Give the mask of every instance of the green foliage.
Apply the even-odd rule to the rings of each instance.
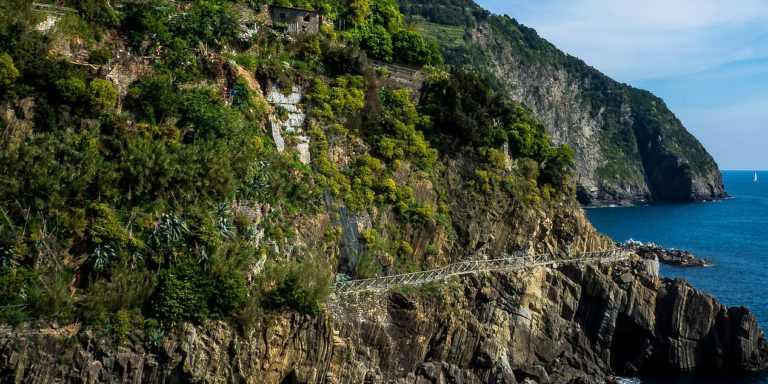
[[[403,29],[392,34],[393,60],[397,62],[418,65],[435,65],[442,64],[443,60],[436,42],[427,42],[422,35],[417,32]]]
[[[373,25],[375,26],[365,28],[362,30],[360,40],[360,47],[368,52],[371,57],[386,61],[391,61],[393,52],[392,38],[391,37],[385,28],[380,25]]]
[[[354,167],[351,167],[348,177],[351,181],[351,192],[348,198],[348,204],[350,208],[360,210],[373,204],[375,199],[375,195],[374,188],[377,181],[384,169],[384,165],[376,158],[369,156],[362,156],[357,161]]]
[[[129,312],[136,312],[142,309],[152,295],[156,282],[155,276],[147,270],[141,269],[129,270],[131,269],[114,271],[108,278],[95,280],[88,289],[87,293],[81,304],[83,316],[86,320],[92,322],[123,310]]]
[[[119,22],[117,16],[107,0],[72,0],[70,6],[78,10],[81,16],[87,21],[99,24],[105,27],[110,27],[115,25]]]
[[[92,223],[88,230],[89,237],[91,242],[96,245],[111,245],[120,250],[124,250],[128,245],[129,239],[129,235],[121,226],[114,210],[104,203],[95,203],[90,206],[89,213],[92,218]]]
[[[90,82],[88,89],[89,91],[89,100],[90,104],[94,110],[100,113],[105,111],[115,105],[117,96],[117,92],[113,85],[109,81],[100,79],[95,79]]]
[[[448,77],[433,77],[426,84],[422,103],[425,111],[432,115],[440,132],[453,136],[476,147],[497,147],[509,140],[512,154],[519,157],[529,157],[539,161],[548,158],[550,145],[543,124],[537,120],[522,106],[509,100],[501,94],[493,92],[488,81],[474,73],[455,68]]]
[[[298,43],[299,44],[298,57],[302,60],[307,63],[311,66],[315,66],[319,61],[321,57],[322,52],[320,44],[320,38],[316,35],[305,35],[300,37]]]
[[[303,262],[289,261],[278,264],[274,263],[268,266],[262,277],[262,293],[265,298],[265,305],[269,308],[276,310],[290,309],[307,314],[314,314],[321,311],[331,292],[332,285],[332,274],[330,268],[317,260],[308,260]]]
[[[179,117],[179,113],[182,97],[176,86],[174,86],[170,76],[161,75],[158,76],[143,78],[132,84],[128,91],[126,103],[131,108],[137,113],[137,117],[151,124],[158,124],[167,118]]]
[[[212,309],[222,315],[227,315],[236,312],[244,302],[246,298],[246,287],[245,280],[240,272],[228,271],[220,275],[214,277],[214,292],[211,305]]]
[[[154,319],[146,319],[144,322],[145,333],[148,344],[153,348],[160,348],[163,346],[165,339],[165,331],[161,328],[159,323]]]
[[[123,310],[118,310],[114,315],[112,322],[112,333],[116,344],[121,345],[126,343],[128,338],[132,331],[131,316],[130,312]]]
[[[25,268],[12,268],[8,266],[0,266],[0,322],[15,322],[23,319],[27,316],[24,310],[29,306],[29,285],[34,276],[33,273]]]
[[[346,5],[345,12],[345,16],[349,23],[353,25],[364,25],[367,18],[370,14],[371,5],[370,0],[349,0]]]
[[[268,107],[264,101],[254,97],[253,92],[250,88],[246,80],[242,76],[238,76],[234,85],[233,88],[236,92],[233,98],[232,103],[233,108],[240,110],[247,115],[249,119],[258,120],[267,113]]]
[[[80,77],[69,77],[71,78],[57,80],[55,84],[59,94],[65,103],[74,104],[86,101],[88,97],[87,86],[84,79]]]
[[[424,137],[423,130],[430,126],[431,122],[428,116],[420,114],[410,99],[410,92],[406,89],[398,89],[384,92],[382,96],[384,107],[384,112],[379,118],[380,134],[376,143],[376,150],[384,158],[390,161],[408,159],[423,169],[430,169],[437,160],[438,153]]]
[[[479,20],[484,20],[491,13],[480,8],[477,4],[470,0],[456,0],[435,2],[430,0],[400,0],[399,2],[403,13],[410,16],[419,15],[434,23],[449,25],[471,26],[476,24]]]
[[[420,236],[410,232],[435,219],[437,207],[408,184],[439,174],[438,152],[424,135],[441,140],[448,134],[443,122],[458,115],[505,122],[500,127],[477,125],[487,131],[472,133],[472,127],[457,128],[455,138],[475,146],[483,163],[475,178],[493,189],[507,180],[497,171],[508,166],[497,144],[514,138],[514,156],[533,155],[530,172],[538,181],[555,180],[573,157],[567,150],[540,146],[539,129],[522,109],[489,110],[505,104],[488,104],[483,111],[460,103],[456,114],[430,107],[419,111],[407,89],[380,91],[365,55],[417,65],[434,65],[443,62],[435,42],[403,27],[403,16],[394,0],[356,0],[343,2],[280,0],[280,4],[313,7],[342,22],[349,45],[337,40],[331,31],[287,39],[264,28],[250,41],[241,40],[237,2],[210,0],[179,4],[158,0],[124,2],[113,8],[103,0],[76,0],[79,15],[63,17],[55,33],[47,36],[33,30],[39,19],[0,3],[0,65],[0,88],[17,115],[34,113],[34,129],[14,132],[13,139],[0,142],[0,320],[40,316],[82,320],[111,331],[117,343],[122,344],[143,315],[155,317],[145,323],[147,342],[157,349],[163,343],[163,329],[183,321],[201,322],[207,318],[237,319],[244,325],[261,315],[262,308],[318,313],[330,294],[333,270],[318,260],[294,261],[308,255],[321,254],[342,238],[340,228],[320,228],[322,247],[312,244],[312,226],[295,225],[324,210],[323,193],[327,191],[348,208],[396,218],[399,222],[363,235],[367,251],[349,261],[352,275],[368,278],[380,274],[379,257],[396,258],[392,271],[415,270]],[[231,64],[233,59],[265,82],[282,86],[311,83],[306,102],[311,140],[312,167],[303,164],[291,153],[278,154],[264,126],[268,107]],[[81,35],[95,65],[111,61],[109,47],[113,38],[128,40],[132,54],[153,57],[149,69],[120,96],[111,82],[97,77],[88,68],[49,55],[51,40]],[[288,262],[271,262],[258,283],[259,291],[248,292],[245,273],[259,257],[275,258],[275,249],[289,249],[300,238],[308,247],[295,247]],[[350,160],[337,164],[329,159],[330,141]],[[449,84],[463,97],[474,97],[468,85]],[[80,263],[70,269],[54,268],[65,257]],[[23,107],[21,97],[33,99],[35,108]],[[432,93],[428,105],[446,103]],[[537,191],[536,180],[525,184]],[[443,200],[440,215],[448,215]],[[236,92],[224,94],[222,85]],[[464,141],[463,134],[478,136]]]
[[[333,121],[340,118],[349,118],[359,113],[362,109],[364,105],[364,94],[363,90],[365,83],[362,76],[346,75],[336,78],[330,87],[325,82],[320,79],[314,79],[309,93],[306,97],[312,105],[310,112],[313,116],[325,121]]]
[[[389,32],[393,32],[403,27],[403,15],[400,11],[398,2],[394,0],[373,0],[371,4],[372,8],[372,24],[375,26],[380,26]]]
[[[75,312],[74,300],[69,290],[69,286],[72,275],[69,271],[61,270],[48,270],[43,273],[39,273],[33,284],[29,285],[28,296],[28,301],[31,305],[31,309],[37,316],[55,319],[70,320]]]
[[[2,53],[0,56],[0,90],[9,88],[16,80],[20,74],[18,70],[15,66],[12,57],[7,53]]]
[[[121,28],[131,39],[136,47],[144,40],[149,40],[154,44],[167,45],[177,39],[189,48],[201,44],[216,47],[237,41],[239,29],[237,15],[230,3],[217,1],[196,1],[186,11],[177,13],[170,4],[159,0],[154,0],[147,5],[136,2],[127,3],[124,7]]]
[[[100,49],[96,49],[91,52],[89,58],[89,62],[93,64],[103,65],[108,63],[111,58],[112,60],[112,52],[107,49],[104,48]]]
[[[352,277],[355,279],[364,279],[373,278],[379,275],[381,268],[375,256],[370,252],[364,252],[353,257],[350,263],[350,267],[352,270]]]
[[[188,260],[158,274],[158,283],[154,293],[151,305],[152,313],[166,325],[171,327],[183,320],[201,322],[207,318],[209,313],[208,301],[213,293],[211,281],[206,273],[196,262]]]

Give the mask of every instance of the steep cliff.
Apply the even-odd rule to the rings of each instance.
[[[659,98],[647,92],[616,82],[578,59],[562,52],[528,28],[507,16],[492,15],[467,0],[438,2],[401,0],[401,6],[416,28],[441,42],[447,62],[472,68],[496,77],[498,87],[529,107],[545,123],[551,140],[557,144],[567,143],[575,149],[579,201],[588,205],[618,204],[645,201],[690,201],[723,198],[725,194],[722,177],[713,159]]]
[[[0,351],[0,382],[74,382],[143,383],[214,382],[290,383],[307,382],[480,383],[611,381],[613,373],[705,370],[713,366],[736,372],[765,368],[765,342],[752,314],[727,308],[681,282],[659,281],[653,261],[597,266],[585,265],[481,275],[382,294],[338,297],[331,295],[333,281],[391,275],[439,267],[455,261],[494,258],[519,250],[563,257],[571,252],[606,250],[614,245],[590,225],[576,200],[570,147],[550,144],[545,127],[526,108],[495,91],[481,75],[452,68],[425,68],[409,81],[426,80],[419,99],[387,76],[396,65],[371,65],[364,51],[421,65],[441,62],[437,48],[406,27],[394,1],[375,1],[370,18],[360,11],[368,2],[350,2],[335,16],[346,31],[322,24],[318,35],[302,34],[296,26],[268,19],[264,2],[155,2],[153,7],[130,1],[115,9],[108,3],[64,2],[73,9],[21,2],[0,2],[0,97],[5,133],[0,139],[0,324]],[[648,98],[640,93],[632,108],[615,107],[645,131],[660,129],[655,119],[641,120],[631,114]],[[695,172],[672,158],[658,168]],[[647,165],[627,168],[627,174],[647,175]],[[474,25],[478,40],[491,40],[482,25]],[[318,9],[334,9],[331,1],[319,1]],[[585,109],[584,125],[595,118]],[[648,152],[678,153],[681,148]],[[648,154],[635,148],[639,160]]]
[[[517,273],[481,274],[443,283],[379,294],[340,297],[332,302],[328,314],[316,316],[288,314],[265,318],[245,333],[215,320],[198,327],[187,324],[167,337],[164,345],[151,347],[141,342],[139,333],[121,348],[112,347],[111,340],[86,331],[77,334],[78,326],[62,328],[3,327],[0,337],[0,381],[9,383],[78,382],[141,383],[185,382],[310,383],[517,383],[529,379],[542,383],[583,383],[614,382],[613,374],[652,376],[675,372],[742,372],[765,368],[768,361],[768,346],[754,316],[745,308],[726,308],[711,297],[678,280],[662,280],[648,273],[656,268],[650,260],[639,260],[612,265],[563,266],[556,269],[539,268]]]

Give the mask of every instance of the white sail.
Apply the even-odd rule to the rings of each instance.
[[[754,174],[754,182],[757,183],[758,183],[758,176],[756,172]]]

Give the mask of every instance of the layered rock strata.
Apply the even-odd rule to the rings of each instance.
[[[138,333],[128,344],[118,347],[86,330],[31,327],[3,328],[0,333],[0,381],[11,383],[96,383],[240,382],[251,383],[503,383],[534,382],[543,383],[593,383],[614,381],[614,374],[656,375],[675,372],[716,371],[736,373],[767,368],[768,346],[754,316],[746,308],[727,308],[710,296],[679,280],[663,280],[652,274],[659,267],[648,259],[607,265],[564,265],[555,269],[539,268],[521,272],[484,274],[442,283],[378,294],[364,294],[339,298],[331,304],[327,313],[312,317],[288,313],[264,318],[250,331],[237,330],[223,322],[209,322],[202,326],[186,325],[168,336],[161,347],[149,347]]]

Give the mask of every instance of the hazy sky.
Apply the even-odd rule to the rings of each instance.
[[[661,97],[715,158],[722,169],[768,169],[768,2],[763,0],[555,0],[476,0],[479,4],[495,13],[508,15],[537,30],[539,34],[566,52],[581,59],[618,81],[649,90]]]

